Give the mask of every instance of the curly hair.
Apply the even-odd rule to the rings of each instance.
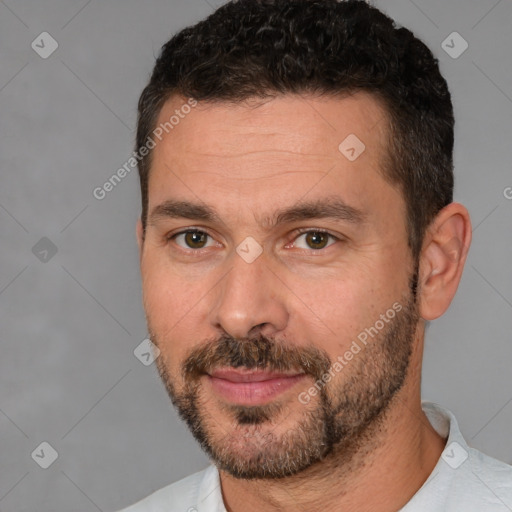
[[[407,29],[397,27],[393,20],[376,8],[361,0],[240,0],[228,2],[202,21],[179,32],[162,47],[149,82],[139,98],[136,146],[140,149],[151,134],[164,103],[176,94],[196,100],[238,102],[251,98],[269,98],[284,94],[338,95],[363,91],[373,94],[385,108],[389,122],[387,154],[381,170],[388,182],[400,188],[406,204],[408,241],[414,257],[418,258],[426,229],[439,210],[453,201],[453,109],[447,84],[431,51]],[[145,230],[148,204],[148,182],[151,160],[150,153],[138,163],[142,198],[142,222]]]

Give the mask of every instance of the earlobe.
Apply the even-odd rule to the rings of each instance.
[[[448,308],[459,285],[471,240],[471,224],[468,211],[464,206],[458,203],[451,203],[441,210],[431,224],[425,236],[424,245],[420,258],[420,316],[426,320],[432,320],[442,315]]]

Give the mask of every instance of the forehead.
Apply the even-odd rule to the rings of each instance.
[[[157,126],[168,126],[163,135],[167,150],[178,149],[182,152],[189,152],[188,158],[198,155],[239,156],[243,151],[247,154],[251,151],[286,151],[304,155],[325,155],[327,148],[337,150],[339,144],[350,134],[357,134],[369,149],[381,149],[383,131],[386,129],[387,115],[379,100],[368,93],[359,92],[354,94],[339,96],[284,95],[265,100],[254,98],[238,103],[220,102],[200,102],[195,108],[185,108],[189,100],[178,96],[172,97],[162,108],[157,121]],[[174,124],[168,125],[171,118]],[[338,156],[335,151],[331,156]]]
[[[197,199],[210,204],[220,201],[226,204],[243,200],[249,207],[268,202],[270,196],[275,201],[292,203],[307,195],[309,200],[339,192],[344,200],[359,208],[376,201],[383,193],[383,187],[393,188],[383,178],[381,170],[386,150],[388,119],[385,109],[376,98],[367,93],[359,93],[339,97],[286,95],[268,100],[251,100],[237,104],[225,102],[198,103],[195,107],[185,108],[188,98],[173,97],[163,106],[156,125],[167,127],[154,148],[149,183],[149,207],[168,199],[169,194],[178,199]]]

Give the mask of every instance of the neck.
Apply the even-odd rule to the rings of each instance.
[[[423,484],[433,470],[442,452],[445,442],[432,427],[421,408],[419,384],[413,389],[407,383],[395,396],[387,410],[356,439],[350,439],[350,446],[339,446],[325,459],[297,475],[277,480],[247,480],[237,479],[221,470],[220,475],[224,502],[228,512],[258,512],[262,510],[273,512],[284,512],[300,510],[317,511],[391,512],[401,509],[412,497]],[[419,382],[417,375],[414,381]]]

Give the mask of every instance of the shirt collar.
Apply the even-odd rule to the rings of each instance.
[[[470,449],[461,433],[456,419],[452,412],[435,403],[428,401],[421,401],[422,408],[432,426],[441,437],[446,440],[445,447],[435,467],[425,482],[406,505],[399,512],[417,512],[421,511],[440,512],[445,511],[452,482],[457,472],[455,470],[462,466],[468,458]]]

